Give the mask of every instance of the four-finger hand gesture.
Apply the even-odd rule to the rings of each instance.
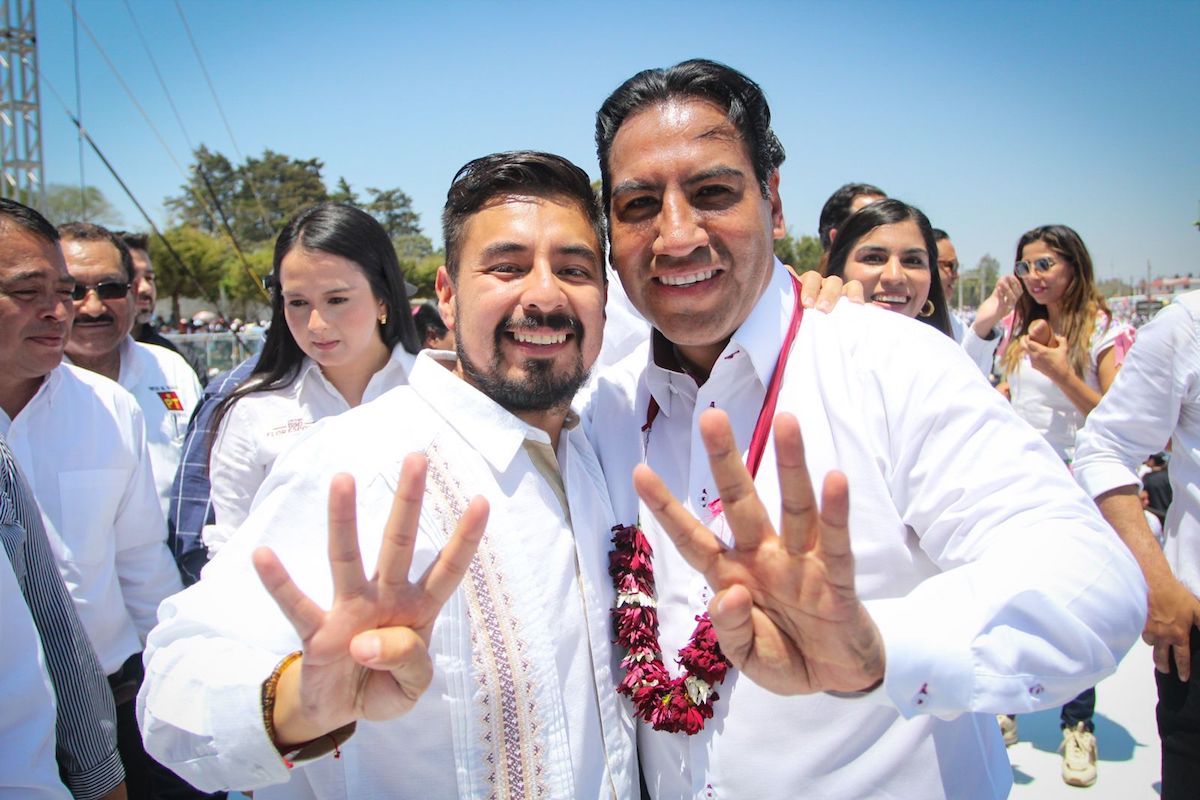
[[[710,409],[700,418],[700,428],[727,523],[733,533],[734,546],[729,549],[679,503],[650,468],[642,464],[634,472],[635,489],[689,564],[702,573],[716,592],[709,613],[725,656],[751,679],[768,690],[782,694],[864,690],[877,684],[884,675],[884,651],[879,631],[855,593],[853,558],[847,524],[849,507],[846,477],[837,471],[826,476],[819,510],[805,462],[798,421],[791,414],[780,414],[775,420],[774,433],[782,502],[780,534],[775,531],[738,451],[726,414]]]
[[[252,556],[261,581],[302,639],[303,656],[296,666],[283,672],[278,685],[274,717],[277,746],[309,741],[358,719],[383,720],[407,713],[432,680],[432,664],[427,651],[431,629],[439,611],[463,577],[482,537],[487,517],[487,502],[478,497],[469,504],[447,545],[418,581],[409,577],[425,480],[426,459],[417,453],[406,457],[391,510],[383,535],[375,575],[368,580],[363,567],[356,522],[354,481],[348,474],[335,475],[329,490],[328,552],[333,584],[332,608],[324,610],[297,588],[275,553],[260,547]]]

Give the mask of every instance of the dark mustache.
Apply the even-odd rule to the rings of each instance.
[[[556,331],[566,329],[573,333],[579,333],[583,330],[578,318],[565,314],[558,313],[545,315],[526,315],[520,318],[503,321],[497,328],[498,333],[509,332],[525,329],[548,328]]]
[[[80,314],[76,316],[75,324],[84,323],[114,323],[115,319],[111,314],[104,314],[96,316],[92,316]]]

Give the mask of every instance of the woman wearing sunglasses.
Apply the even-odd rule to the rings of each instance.
[[[244,520],[257,491],[277,457],[318,420],[355,407],[406,381],[419,343],[395,249],[382,226],[368,214],[350,206],[328,203],[305,209],[287,223],[276,242],[270,279],[272,318],[261,354],[251,374],[214,411],[209,464],[215,525],[205,526],[204,542],[214,552]]]
[[[1095,284],[1091,256],[1077,233],[1065,225],[1047,225],[1022,234],[1017,246],[1015,272],[1025,289],[1015,308],[1011,340],[1002,360],[1014,411],[1041,433],[1067,465],[1073,457],[1076,432],[1110,386],[1133,337],[1132,327],[1115,322]],[[1061,726],[1064,734],[1062,775],[1066,784],[1088,786],[1096,780],[1096,754],[1093,724],[1096,691],[1089,689],[1061,709]],[[1015,719],[1000,719],[1007,745],[1017,739]]]

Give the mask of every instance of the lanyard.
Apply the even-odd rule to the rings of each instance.
[[[783,378],[790,352],[803,316],[803,309],[801,303],[801,286],[796,278],[792,277],[794,296],[794,306],[787,330],[770,379],[767,386],[766,395],[755,425],[747,455],[747,466],[752,478],[756,477],[773,421]],[[661,409],[652,394],[647,409],[646,422],[642,429],[647,438],[647,443],[652,424]]]

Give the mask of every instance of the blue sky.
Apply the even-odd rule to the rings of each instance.
[[[1200,271],[1200,95],[1200,2],[787,2],[360,2],[180,0],[243,155],[269,148],[296,157],[322,159],[327,185],[344,175],[355,188],[399,186],[409,193],[430,237],[439,241],[438,218],[451,175],[468,159],[501,149],[532,148],[561,153],[598,177],[592,137],[595,109],[620,82],[639,70],[702,55],[729,63],[761,83],[771,103],[776,131],[789,153],[781,174],[784,211],[793,234],[814,233],[820,206],[844,181],[868,181],[918,206],[953,236],[963,265],[972,266],[987,252],[1010,265],[1018,235],[1036,225],[1060,221],[1077,229],[1091,249],[1100,277],[1144,277],[1148,260],[1156,276]],[[237,159],[171,0],[78,0],[78,10],[181,163],[189,163],[188,138]],[[83,123],[157,222],[167,221],[161,202],[185,180],[80,27],[80,65]],[[68,0],[38,1],[40,70],[73,109],[75,94],[71,14]],[[79,182],[76,132],[58,102],[43,82],[44,159],[49,183]],[[143,227],[133,208],[91,152],[85,155],[84,175],[115,203],[131,228]],[[188,129],[184,137],[130,22],[129,7],[145,35]]]

